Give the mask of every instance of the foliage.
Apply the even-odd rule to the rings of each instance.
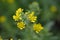
[[[51,32],[50,31],[55,23],[55,21],[59,16],[60,18],[60,10],[59,12],[60,9],[58,4],[58,0],[57,1],[55,0],[56,1],[52,0],[17,0],[19,1],[15,0],[0,0],[0,9],[1,7],[0,11],[1,9],[0,14],[0,25],[1,23],[0,30],[0,40],[10,40],[8,39],[13,40],[60,40],[60,34],[58,34],[54,36],[54,34],[55,33]]]

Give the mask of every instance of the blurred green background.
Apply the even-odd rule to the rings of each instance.
[[[3,39],[3,40],[7,39],[10,40],[8,39],[13,38],[15,40],[19,39],[24,40],[60,40],[60,0],[0,0],[0,35]],[[41,32],[39,35],[30,33],[30,32],[27,31],[29,30],[25,30],[21,31],[18,29],[16,24],[15,21],[14,21],[12,16],[13,16],[18,8],[23,8],[24,10],[24,12],[28,10],[32,11],[32,10],[36,12],[37,14],[35,15],[39,14],[38,17],[37,23],[41,23],[43,26],[43,27],[47,28],[45,29],[46,33],[45,32]],[[3,18],[5,18],[5,22],[3,19],[1,22],[1,17],[4,16]],[[35,2],[37,3],[34,3]]]

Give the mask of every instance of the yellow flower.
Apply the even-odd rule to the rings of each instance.
[[[37,16],[34,16],[34,12],[30,13],[32,14],[28,14],[28,18],[31,22],[35,22],[37,20]]]
[[[22,17],[21,19],[21,12],[24,10],[20,8],[18,10],[17,8],[16,15],[13,15],[13,19],[16,21],[18,21],[20,19],[21,21]]]
[[[43,28],[41,24],[40,23],[38,24],[34,24],[33,26],[33,30],[37,33],[39,33]]]
[[[52,11],[50,12],[56,12],[57,10],[56,6],[51,6],[50,10]]]
[[[37,17],[36,16],[32,16],[30,19],[31,22],[35,22]]]
[[[10,4],[14,3],[14,0],[8,0],[6,1]]]
[[[24,11],[22,10],[24,9],[20,8],[16,10],[16,14],[17,16],[22,14],[19,14]]]
[[[7,0],[2,0],[2,2],[5,2]]]
[[[34,5],[38,5],[38,2],[33,2]]]
[[[21,30],[25,28],[25,26],[24,22],[18,22],[17,25],[17,27]]]
[[[13,15],[13,19],[16,21],[18,21],[20,18],[20,20],[23,19],[19,16]]]
[[[1,16],[0,19],[1,24],[2,23],[6,21],[6,17],[5,16]]]
[[[17,39],[20,40],[22,39]]]
[[[1,37],[0,35],[0,40],[3,40]]]
[[[10,38],[10,40],[13,40],[13,38]]]

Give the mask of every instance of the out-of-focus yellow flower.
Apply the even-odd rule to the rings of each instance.
[[[51,6],[50,8],[51,12],[56,12],[57,10],[56,6]]]
[[[14,3],[15,0],[8,0],[6,1],[10,4]]]
[[[29,14],[27,13],[29,12],[25,12],[25,15]]]
[[[6,2],[6,0],[2,0],[2,2]]]
[[[21,30],[25,28],[25,23],[23,22],[18,22],[17,25],[17,27]]]
[[[33,26],[33,30],[37,33],[39,33],[43,28],[41,24],[40,23],[38,24],[34,24]]]
[[[23,12],[23,9],[20,8],[16,10],[16,15],[13,15],[13,19],[16,21],[18,21],[20,19],[21,20],[22,19],[21,16],[21,12]]]
[[[30,13],[32,14],[28,14],[28,18],[31,22],[35,22],[37,20],[37,16],[34,16],[34,12]]]
[[[6,21],[6,17],[5,16],[1,16],[0,19],[1,24],[2,23]]]
[[[3,40],[1,37],[0,35],[0,40]]]
[[[13,38],[10,38],[10,40],[13,40]]]
[[[33,2],[33,4],[38,5],[38,2]]]
[[[20,40],[22,39],[17,39]]]

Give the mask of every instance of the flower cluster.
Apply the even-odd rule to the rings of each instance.
[[[39,33],[43,28],[41,24],[35,24],[36,20],[37,20],[37,16],[36,17],[34,12],[26,12],[24,14],[23,9],[20,8],[16,11],[16,15],[13,15],[13,18],[17,22],[17,26],[20,30],[23,30],[25,28],[25,25],[27,25],[27,24],[25,23],[26,21],[25,21],[25,18],[27,21],[29,21],[29,22],[33,22],[34,25],[33,26],[34,31],[36,31],[36,33]],[[23,16],[22,16],[23,15]],[[28,25],[29,25],[29,24]]]
[[[13,15],[13,19],[16,21],[18,21],[22,19],[21,16],[21,15],[23,11],[23,9],[19,8],[20,9],[16,10],[16,15]],[[17,22],[17,27],[22,30],[23,29],[26,27],[23,25],[26,25],[22,22]]]

